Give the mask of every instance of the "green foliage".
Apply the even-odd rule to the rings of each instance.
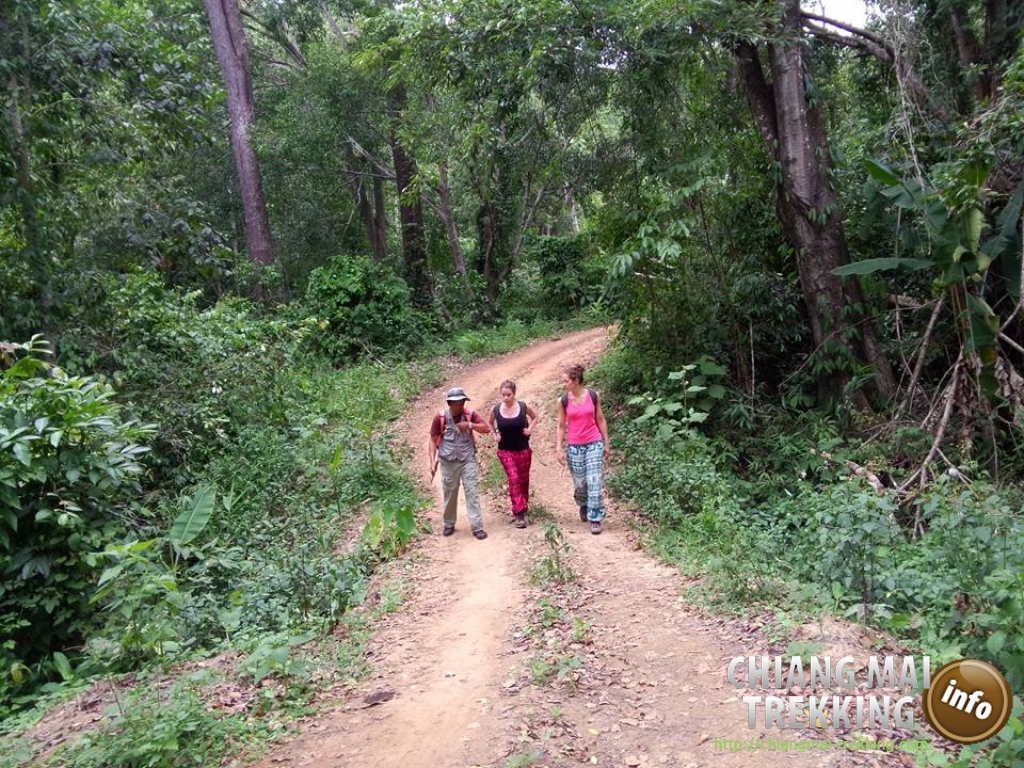
[[[279,6],[265,2],[252,10],[269,29],[277,28],[290,37],[301,36],[305,66],[281,69],[273,75],[273,85],[262,79],[257,69],[256,82],[261,82],[259,118],[253,126],[253,142],[260,159],[265,196],[272,221],[278,267],[289,296],[302,296],[312,270],[330,266],[334,254],[369,252],[365,227],[358,226],[361,206],[371,207],[376,186],[386,207],[374,215],[391,218],[396,195],[395,187],[379,177],[380,171],[371,158],[387,156],[388,109],[381,74],[367,71],[353,61],[364,41],[357,34],[350,45],[338,45],[334,35],[324,36],[324,17],[315,13],[316,29],[300,34],[296,29],[309,27],[309,18],[297,19],[300,15],[310,15],[311,7],[297,2]],[[372,155],[368,158],[354,152],[353,142]],[[401,247],[394,240],[388,244],[391,254]]]
[[[554,585],[570,583],[576,581],[578,577],[568,561],[568,556],[572,549],[565,538],[556,522],[546,522],[543,527],[544,539],[547,546],[547,553],[536,560],[531,566],[530,581],[535,584],[542,585]]]
[[[0,579],[0,633],[4,638],[2,653],[5,669],[24,660],[31,665],[51,657],[52,652],[79,642],[95,622],[87,603],[97,575],[85,556],[122,536],[131,517],[143,467],[140,461],[147,448],[138,442],[152,436],[153,429],[123,418],[110,387],[93,378],[71,376],[41,359],[48,347],[36,338],[25,345],[3,343],[3,356],[9,364],[0,377],[0,551],[5,565]],[[11,682],[5,674],[0,692]]]
[[[109,668],[123,669],[142,659],[157,657],[177,651],[180,647],[174,621],[182,606],[182,598],[174,572],[164,562],[156,548],[158,543],[155,539],[108,546],[101,554],[89,556],[92,565],[111,563],[104,568],[91,601],[99,604],[111,614],[104,634],[114,645],[104,646],[104,662]],[[90,639],[94,642],[101,636],[97,635]]]
[[[381,560],[393,559],[403,552],[415,529],[415,509],[411,506],[394,507],[384,506],[374,510],[368,518],[362,534],[362,544],[368,551]]]
[[[413,351],[422,346],[427,325],[422,317],[412,309],[409,289],[405,282],[386,267],[365,257],[336,256],[327,267],[318,268],[310,275],[305,301],[310,310],[329,324],[329,329],[316,337],[316,345],[335,361],[354,359],[363,353],[381,354]]]
[[[179,589],[179,581],[187,576],[179,566],[179,560],[202,557],[203,553],[187,546],[203,532],[213,516],[217,491],[211,485],[202,485],[180,500],[182,510],[171,526],[166,538],[110,544],[104,551],[88,555],[87,561],[95,567],[103,567],[90,602],[100,606],[108,615],[106,627],[88,641],[93,647],[102,644],[102,665],[105,670],[130,668],[142,660],[165,657],[179,653],[190,639],[180,636],[180,617],[188,601],[188,593]],[[231,502],[225,498],[225,505],[230,512]]]
[[[758,415],[748,437],[735,433],[715,441],[674,426],[660,439],[650,439],[652,424],[666,419],[660,408],[648,418],[616,421],[617,442],[627,460],[608,481],[612,491],[629,499],[651,523],[651,544],[661,555],[689,572],[708,574],[708,596],[717,603],[786,607],[798,595],[804,604],[885,627],[940,663],[965,656],[986,659],[1002,670],[1015,689],[1021,684],[1024,628],[1021,624],[1024,554],[1018,544],[1024,532],[1023,502],[1018,488],[997,488],[980,478],[967,485],[955,474],[942,474],[911,498],[875,489],[851,474],[848,462],[877,469],[880,462],[903,462],[929,449],[930,440],[905,429],[890,446],[850,446],[837,437],[834,422],[809,414],[796,418],[777,408]],[[998,748],[1001,761],[1020,747],[1010,732]],[[602,376],[618,364],[614,359],[602,367]]]
[[[625,454],[644,457],[641,462],[629,462],[609,478],[609,488],[636,501],[645,515],[657,523],[672,527],[681,524],[690,515],[704,515],[709,520],[721,518],[726,522],[736,503],[735,495],[727,478],[717,468],[710,443],[696,432],[684,431],[669,439],[652,441],[645,423],[622,431],[617,440]]]
[[[503,288],[500,303],[505,312],[514,317],[534,317],[553,320],[561,320],[571,317],[596,300],[603,284],[604,268],[590,253],[591,247],[586,237],[578,236],[551,236],[537,237],[527,242],[519,264],[509,284]]]
[[[185,501],[185,507],[172,525],[168,536],[178,555],[183,553],[183,548],[195,539],[207,526],[211,518],[216,500],[216,489],[210,485],[203,485],[196,489],[193,495]]]
[[[239,667],[241,677],[258,686],[269,677],[285,682],[302,684],[308,677],[310,672],[315,666],[311,661],[296,654],[294,649],[314,639],[313,632],[296,636],[286,636],[270,635],[263,637],[249,653]]]
[[[993,169],[992,159],[967,155],[934,166],[928,179],[918,168],[906,179],[876,161],[866,163],[873,182],[866,187],[871,207],[896,208],[901,215],[893,220],[910,253],[919,252],[929,258],[872,259],[836,270],[836,274],[865,274],[898,267],[933,268],[934,289],[954,288],[957,330],[963,347],[976,355],[981,365],[980,382],[984,396],[994,403],[997,398],[996,364],[998,353],[998,337],[1004,323],[999,316],[1015,311],[1021,288],[1019,284],[1021,244],[1018,223],[1024,200],[1024,184],[1019,184],[998,211],[986,210],[987,184]],[[987,282],[1000,281],[999,290],[983,288]]]
[[[156,278],[131,275],[121,284],[105,283],[102,297],[112,309],[102,325],[82,325],[60,346],[66,362],[80,369],[90,365],[104,369],[106,380],[118,383],[124,411],[161,417],[150,462],[159,470],[146,478],[145,490],[131,485],[132,504],[121,504],[103,532],[82,537],[77,562],[84,575],[62,582],[75,588],[65,596],[89,619],[78,624],[73,641],[83,650],[30,658],[31,668],[11,656],[0,694],[0,706],[6,708],[17,691],[30,703],[34,686],[58,675],[80,679],[167,661],[227,643],[259,643],[263,634],[329,630],[363,596],[366,574],[382,559],[400,551],[408,540],[420,497],[388,442],[387,429],[408,398],[439,374],[433,365],[367,365],[336,371],[305,356],[298,347],[316,323],[292,319],[294,312],[258,313],[249,303],[231,299],[201,311],[197,294],[182,296],[164,288]],[[339,531],[350,530],[349,518],[366,515],[364,540],[349,554],[340,553]],[[97,498],[120,499],[113,476],[104,472]],[[109,387],[96,381],[91,392],[116,416]],[[59,441],[68,461],[82,462],[66,435]],[[71,478],[84,489],[90,482],[88,467]],[[48,439],[31,441],[30,451],[50,446]],[[72,486],[63,474],[53,493]],[[50,600],[42,590],[23,599]],[[26,357],[19,369],[43,364]],[[24,467],[10,449],[11,468]],[[39,388],[44,376],[25,379]],[[15,622],[26,613],[4,612]]]
[[[955,754],[934,750],[918,758],[918,764],[923,767],[932,766],[940,768],[1014,768],[1024,762],[1024,707],[1020,696],[1014,696],[1010,718],[1006,726],[993,737],[979,743],[963,747]]]
[[[189,3],[167,0],[157,5],[132,2],[71,4],[12,2],[0,38],[10,129],[0,134],[0,176],[9,182],[0,205],[0,337],[25,336],[58,325],[68,315],[68,303],[89,299],[81,284],[92,269],[124,268],[131,264],[153,266],[162,256],[138,241],[134,221],[146,216],[162,229],[160,210],[181,212],[180,197],[189,197],[177,166],[185,149],[203,140],[211,128],[215,91],[194,40],[207,33],[202,11]],[[148,243],[177,259],[200,241],[168,230]],[[193,218],[197,233],[208,227]],[[171,214],[175,223],[189,218]]]
[[[672,189],[664,179],[647,183],[630,205],[603,211],[595,237],[610,254],[609,289],[622,318],[619,340],[623,348],[615,351],[622,364],[615,365],[616,383],[624,393],[638,394],[651,388],[650,382],[699,358],[712,358],[730,369],[737,384],[744,389],[779,387],[789,374],[795,358],[802,357],[810,334],[800,308],[801,300],[792,268],[758,240],[735,242],[751,233],[746,211],[727,210],[721,180],[714,175],[715,162],[707,158],[673,169],[679,185]],[[742,220],[725,223],[720,217],[737,216]]]
[[[894,575],[895,555],[899,550],[901,534],[894,516],[895,504],[893,498],[856,485],[851,482],[831,487],[812,512],[813,528],[817,533],[820,556],[816,581],[838,583],[844,588],[847,598],[855,601],[849,612],[865,620],[891,614],[891,606],[887,604],[886,593],[891,595],[896,586]]]
[[[715,403],[725,397],[726,389],[720,382],[728,371],[705,357],[696,363],[684,365],[681,370],[669,372],[666,378],[669,383],[658,388],[664,395],[655,396],[649,393],[631,398],[627,403],[632,406],[644,406],[643,413],[632,422],[639,426],[653,426],[656,437],[663,440],[684,436],[685,432],[694,425],[704,423]]]
[[[202,463],[247,429],[266,426],[282,427],[305,396],[297,375],[297,364],[303,344],[317,325],[311,318],[262,317],[250,303],[228,297],[209,309],[200,309],[198,293],[184,294],[166,289],[156,276],[134,272],[122,281],[106,280],[99,287],[105,302],[91,314],[83,314],[79,325],[62,337],[61,353],[67,367],[100,371],[114,383],[131,411],[143,420],[160,425],[153,445],[155,466],[164,473]]]
[[[197,681],[187,678],[168,690],[146,691],[129,695],[123,703],[119,714],[100,732],[86,734],[56,755],[47,765],[58,764],[67,768],[176,768],[201,764],[210,765],[219,763],[224,756],[231,754],[253,738],[257,723],[224,715],[222,710],[210,707],[206,697],[211,693]]]

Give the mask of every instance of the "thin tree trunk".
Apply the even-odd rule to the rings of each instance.
[[[231,132],[231,143],[238,179],[247,249],[252,260],[263,265],[274,263],[274,249],[262,187],[259,162],[250,142],[249,131],[254,118],[254,101],[243,27],[238,0],[204,0],[210,24],[213,46],[219,62],[225,83]]]
[[[573,192],[571,187],[568,184],[565,189],[565,201],[569,216],[570,230],[574,235],[580,234],[580,225],[579,221],[578,210]]]
[[[448,180],[447,163],[442,163],[439,170],[438,195],[439,200],[438,213],[444,225],[448,242],[452,255],[454,268],[466,284],[468,289],[467,271],[451,200],[451,192]]]
[[[387,248],[387,228],[386,209],[383,180],[376,173],[373,177],[373,235],[371,240],[374,251],[381,253],[381,259],[386,258]]]
[[[375,176],[373,191],[368,190],[366,182],[367,174],[356,163],[354,155],[350,152],[347,164],[347,179],[358,213],[363,224],[371,254],[375,261],[380,262],[386,258],[385,243],[381,235],[376,207],[377,203],[377,189],[380,185],[379,180]]]
[[[492,305],[496,303],[502,281],[507,277],[513,268],[512,238],[518,219],[518,206],[511,202],[517,198],[512,181],[507,150],[496,149],[486,165],[489,169],[485,174],[481,174],[480,195],[481,202],[477,215],[478,248],[476,266],[485,281],[487,299]]]

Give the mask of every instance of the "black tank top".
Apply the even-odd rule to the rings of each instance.
[[[502,415],[500,405],[495,405],[493,410],[497,428],[500,434],[498,450],[521,451],[529,448],[529,436],[522,434],[528,424],[526,403],[519,401],[519,412],[515,417],[507,418]]]

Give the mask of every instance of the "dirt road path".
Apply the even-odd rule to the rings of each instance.
[[[542,419],[534,434],[533,500],[556,521],[569,548],[563,562],[578,574],[576,585],[557,594],[529,586],[530,565],[549,551],[540,519],[522,531],[509,525],[505,495],[485,498],[484,517],[489,539],[472,539],[463,509],[455,536],[440,537],[440,481],[434,481],[435,507],[426,513],[435,533],[418,541],[402,565],[411,584],[403,608],[382,621],[371,644],[371,675],[351,695],[269,756],[260,765],[353,768],[515,768],[572,765],[692,767],[774,765],[777,757],[715,750],[715,738],[748,738],[742,694],[727,685],[724,671],[730,657],[768,652],[760,637],[737,643],[716,623],[698,618],[679,599],[680,576],[635,548],[622,514],[611,505],[603,535],[593,536],[576,515],[569,478],[556,462],[553,449],[558,375],[572,362],[594,362],[607,346],[607,331],[596,329],[533,345],[505,357],[477,363],[445,384],[463,386],[479,411],[498,401],[498,384],[508,376],[517,380],[519,397],[538,408]],[[428,483],[426,449],[429,414],[443,404],[442,388],[425,394],[400,423],[401,432],[416,453],[411,467]],[[827,764],[823,756],[791,753],[783,757],[788,768]],[[365,696],[382,692],[391,699],[369,707]],[[488,437],[480,441],[482,457],[495,448]]]

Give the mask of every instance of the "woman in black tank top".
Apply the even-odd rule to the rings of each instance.
[[[507,475],[511,505],[511,512],[517,528],[526,528],[526,512],[528,508],[530,466],[532,461],[532,451],[529,445],[529,438],[537,419],[537,413],[524,402],[516,400],[516,385],[512,380],[505,380],[500,387],[502,402],[492,408],[488,418],[498,442],[497,455]]]

